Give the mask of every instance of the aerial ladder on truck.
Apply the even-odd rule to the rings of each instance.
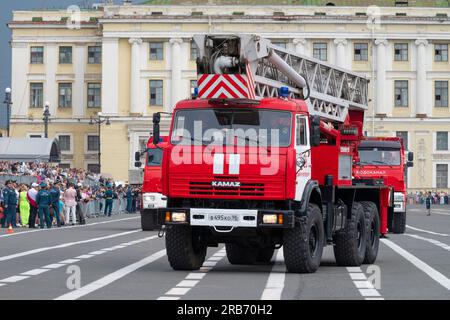
[[[355,266],[376,261],[380,235],[386,233],[387,210],[392,204],[392,190],[381,182],[368,180],[355,184],[352,178],[353,158],[357,156],[359,142],[364,138],[362,132],[364,113],[368,106],[368,79],[361,75],[273,45],[269,40],[253,35],[195,35],[194,39],[200,51],[197,61],[198,87],[195,99],[181,101],[175,107],[170,141],[164,155],[163,192],[168,198],[168,207],[157,212],[160,222],[165,225],[167,254],[171,266],[176,270],[197,269],[203,264],[207,247],[225,243],[228,260],[233,264],[247,264],[270,261],[275,248],[283,246],[286,268],[292,272],[315,272],[319,266],[323,248],[327,244],[333,244],[336,260],[339,265]],[[243,125],[259,127],[266,113],[271,117],[288,115],[291,138],[289,143],[278,147],[280,169],[269,178],[255,170],[263,167],[263,163],[249,164],[244,162],[252,151],[249,146],[240,151],[241,155],[214,154],[213,164],[207,163],[184,165],[172,163],[170,154],[181,138],[176,136],[181,122],[184,127],[202,114],[211,116],[235,114],[226,121],[228,127]],[[256,114],[256,120],[247,119],[239,124],[243,111]],[[159,136],[159,115],[154,116],[154,134]],[[222,162],[229,156],[229,173],[224,172]],[[275,193],[275,185],[281,189]]]

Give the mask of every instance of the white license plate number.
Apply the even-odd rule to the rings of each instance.
[[[231,214],[210,214],[208,218],[210,222],[238,222],[240,221],[240,217],[239,215]]]

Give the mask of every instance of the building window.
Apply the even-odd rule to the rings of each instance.
[[[448,44],[435,44],[435,61],[448,61]]]
[[[91,108],[97,108],[101,107],[101,84],[97,83],[88,83],[88,107]]]
[[[59,107],[64,108],[71,108],[72,106],[72,84],[70,83],[60,83],[59,86]]]
[[[195,61],[199,56],[199,50],[196,43],[192,40],[190,43],[190,60],[194,60]]]
[[[60,135],[58,136],[60,151],[65,152],[69,152],[71,149],[71,136],[69,135]]]
[[[31,49],[30,60],[31,64],[43,64],[44,62],[44,47],[40,46],[38,47],[31,47]]]
[[[368,44],[366,43],[355,43],[354,46],[354,60],[357,61],[368,61]]]
[[[395,43],[394,46],[394,50],[395,54],[394,59],[396,61],[408,61],[408,44],[406,43]]]
[[[395,107],[408,107],[408,81],[404,80],[396,80],[395,83]]]
[[[100,172],[100,168],[99,164],[87,164],[87,168],[88,172],[94,173],[95,174],[99,174]]]
[[[35,108],[42,108],[43,106],[43,83],[30,83],[30,107]]]
[[[31,134],[30,133],[29,138],[33,139],[34,138],[42,138],[42,135],[40,134]]]
[[[64,46],[59,48],[59,63],[62,64],[72,64],[72,47],[68,46]]]
[[[163,43],[157,42],[153,42],[155,43],[150,43],[150,60],[163,60]]]
[[[448,188],[448,164],[436,164],[436,188]]]
[[[398,137],[402,139],[403,141],[403,145],[405,150],[408,150],[408,132],[406,131],[397,131],[396,133],[396,137]]]
[[[448,132],[436,132],[436,150],[439,151],[448,151]]]
[[[153,106],[162,106],[163,104],[163,81],[161,80],[150,80],[150,105]]]
[[[88,135],[87,138],[87,151],[99,151],[100,144],[99,140],[99,136],[97,135]]]
[[[448,81],[435,81],[435,107],[448,107]]]
[[[101,60],[102,50],[101,46],[89,46],[88,49],[88,64],[101,64]]]
[[[313,43],[313,57],[322,61],[326,61],[327,59],[327,44],[325,43]]]
[[[286,49],[286,41],[275,40],[277,41],[272,41],[272,44],[276,46],[280,47],[284,49]]]

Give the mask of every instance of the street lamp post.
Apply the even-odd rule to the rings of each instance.
[[[90,121],[90,125],[98,124],[98,137],[99,141],[98,150],[98,159],[99,173],[101,173],[101,148],[100,144],[101,136],[101,125],[105,123],[108,127],[111,123],[110,122],[110,118],[106,116],[103,116],[101,112],[98,113],[98,118],[93,118],[91,115]]]
[[[10,89],[9,87],[5,89],[5,98],[4,103],[6,104],[7,110],[6,109],[7,113],[7,137],[10,137],[10,126],[11,108],[12,103],[11,98],[11,87]]]
[[[44,127],[45,138],[48,138],[48,124],[50,120],[51,119],[49,119],[51,115],[49,111],[50,104],[47,100],[47,102],[45,102],[45,107],[43,115]]]

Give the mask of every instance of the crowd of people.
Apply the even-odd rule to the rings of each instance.
[[[411,204],[420,204],[422,205],[426,203],[427,198],[429,198],[429,201],[434,205],[448,205],[449,203],[449,197],[447,193],[446,192],[430,191],[417,191],[414,193],[410,192],[408,195],[408,203]]]
[[[3,228],[14,227],[44,228],[59,227],[66,225],[85,224],[88,204],[93,201],[98,201],[99,212],[107,216],[112,216],[113,203],[115,199],[126,204],[124,208],[127,213],[135,213],[140,206],[140,188],[134,188],[129,185],[118,185],[111,179],[82,170],[71,168],[67,169],[42,163],[16,163],[0,162],[0,178],[6,175],[15,177],[4,182],[4,186],[0,181],[0,221]],[[33,182],[29,184],[17,183],[17,179],[24,176],[33,176]]]

